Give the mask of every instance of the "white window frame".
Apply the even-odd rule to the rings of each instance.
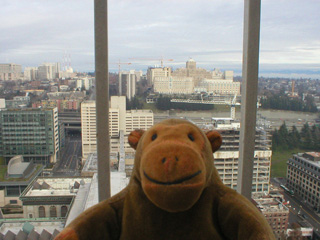
[[[241,127],[240,136],[238,184],[237,191],[250,199],[251,199],[253,167],[255,138],[256,118],[257,95],[259,60],[260,22],[260,18],[261,0],[244,0],[244,20],[243,43],[242,88]],[[95,44],[96,99],[97,127],[97,141],[99,202],[110,197],[110,187],[109,144],[109,90],[108,63],[108,0],[94,0]]]

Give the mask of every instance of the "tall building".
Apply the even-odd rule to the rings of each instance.
[[[166,94],[190,94],[194,92],[194,85],[193,78],[191,77],[176,77],[170,76],[172,77],[155,77],[154,80],[154,92]]]
[[[305,153],[301,153],[295,154],[288,160],[287,165],[287,182],[288,188],[294,191],[294,194],[299,196],[305,200],[309,204],[315,208],[320,213],[320,152],[307,152]]]
[[[215,119],[215,129],[220,132],[223,137],[223,143],[219,151],[214,153],[215,165],[224,184],[236,190],[237,186],[238,174],[239,148],[240,132],[240,123],[228,123],[232,120],[222,119]],[[256,142],[254,154],[254,167],[252,187],[252,192],[269,192],[269,187],[271,164],[272,151],[271,148],[271,136],[268,130],[257,127],[256,132]]]
[[[38,79],[38,68],[36,67],[25,67],[24,70],[24,80],[34,81]]]
[[[149,86],[153,85],[153,84],[155,77],[170,77],[172,72],[172,69],[169,67],[149,67],[147,71],[147,82]]]
[[[43,63],[42,65],[38,67],[38,79],[41,80],[51,80],[56,78],[59,77],[60,69],[60,63]]]
[[[125,117],[126,122],[126,126],[125,135],[129,135],[130,133],[131,132],[136,129],[141,129],[146,130],[152,126],[153,126],[154,122],[154,115],[152,111],[150,110],[130,110],[126,112],[126,119]]]
[[[10,63],[6,64],[0,64],[0,80],[18,80],[22,78],[22,66],[18,64]]]
[[[59,149],[58,113],[57,108],[35,109],[29,108],[31,109],[4,109],[0,111],[0,156],[3,156],[7,162],[13,157],[17,155],[22,155],[26,161],[32,161],[35,163],[41,163],[46,165],[49,163],[55,163]]]
[[[121,71],[121,77],[122,83],[126,83],[125,88],[123,88],[121,89],[126,89],[126,96],[130,101],[136,94],[136,82],[139,80],[138,77],[140,74],[140,72],[136,72],[135,70],[131,70],[129,71]]]
[[[132,110],[126,111],[126,100],[125,96],[112,96],[111,98],[109,112],[109,122],[110,144],[110,152],[119,152],[120,147],[120,143],[121,131],[125,138],[126,139],[128,134],[136,128],[140,128],[145,130],[152,126],[154,122],[154,118],[152,110]],[[96,134],[96,106],[95,101],[84,101],[81,105],[81,120],[82,142],[82,156],[85,160],[89,153],[93,153],[97,151]],[[130,146],[125,146],[126,150]],[[127,142],[126,140],[123,141]]]
[[[76,82],[76,87],[80,89],[80,91],[83,87],[86,90],[90,90],[92,88],[94,79],[95,78],[91,78],[85,77],[83,78],[77,79]]]
[[[206,78],[210,78],[212,77],[212,73],[211,72],[206,70],[206,69],[196,67],[196,62],[194,59],[190,58],[186,63],[186,67],[184,68],[179,68],[172,72],[172,76],[177,77],[192,77],[196,86],[201,79]]]

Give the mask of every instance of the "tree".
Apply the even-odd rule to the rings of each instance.
[[[292,126],[291,130],[288,135],[288,140],[289,148],[299,148],[297,147],[301,146],[301,137],[299,132],[296,127],[297,126]]]
[[[168,97],[162,97],[160,94],[160,96],[157,100],[156,105],[157,109],[162,110],[167,110],[171,109],[171,99]]]
[[[314,150],[319,151],[320,149],[320,130],[318,126],[314,125],[313,124],[311,131],[313,146]]]

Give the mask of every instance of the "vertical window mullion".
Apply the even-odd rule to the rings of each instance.
[[[99,201],[109,198],[111,194],[110,187],[110,159],[109,118],[109,85],[108,62],[108,15],[107,0],[95,0],[94,3],[95,49],[95,58],[96,96],[97,135],[97,145],[98,167],[98,185]]]
[[[261,0],[244,0],[244,20],[243,43],[243,56],[242,79],[241,115],[241,123],[239,155],[239,170],[237,187],[237,191],[249,199],[251,199],[254,158],[255,141],[256,121],[257,94],[258,88],[259,51],[260,20]]]

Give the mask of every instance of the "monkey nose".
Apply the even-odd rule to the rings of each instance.
[[[162,158],[161,162],[164,164],[167,160],[167,158],[165,157],[163,158]],[[175,156],[175,161],[178,162],[179,160],[177,156]]]

